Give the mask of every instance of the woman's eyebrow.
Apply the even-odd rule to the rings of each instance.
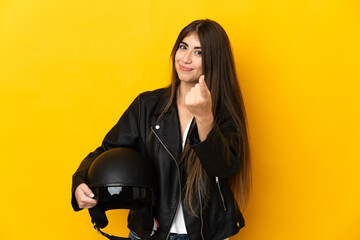
[[[189,45],[185,42],[180,42],[180,44],[184,44],[187,48],[188,46]],[[193,48],[195,49],[201,49],[201,47],[200,46],[196,46],[196,47]]]

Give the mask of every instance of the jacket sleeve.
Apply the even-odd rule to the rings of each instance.
[[[229,118],[228,120],[220,124],[215,120],[213,127],[208,134],[206,139],[202,143],[199,139],[196,126],[189,135],[189,141],[190,147],[192,147],[201,161],[203,167],[209,176],[214,176],[225,177],[234,176],[237,172],[239,167],[240,159],[238,135],[236,129],[234,125]]]
[[[89,168],[92,162],[102,153],[110,149],[118,147],[127,147],[136,148],[137,143],[139,138],[140,129],[139,125],[140,111],[140,97],[138,96],[124,113],[120,119],[114,127],[108,132],[103,141],[101,146],[97,148],[94,152],[92,152],[83,160],[78,168],[74,174],[72,180],[72,197],[71,201],[73,209],[76,211],[82,210],[78,206],[74,193],[76,189],[81,183],[85,183],[86,176]]]

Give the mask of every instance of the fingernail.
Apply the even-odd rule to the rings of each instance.
[[[94,198],[92,197],[96,196],[92,193],[90,195],[90,197]]]

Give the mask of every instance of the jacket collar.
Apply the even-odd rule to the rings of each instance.
[[[168,103],[170,99],[171,91],[171,85],[163,90],[165,91],[163,92],[154,112],[154,115],[160,115],[163,111]]]
[[[182,153],[181,137],[181,133],[178,114],[177,110],[176,101],[164,115],[161,119],[157,120],[152,126],[153,131],[154,131],[161,142],[169,153],[174,159],[176,161],[179,159]],[[168,103],[170,99],[171,91],[171,86],[158,93],[161,95],[158,103],[154,111],[154,115],[160,115],[163,111]]]

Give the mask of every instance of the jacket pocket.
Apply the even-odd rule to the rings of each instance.
[[[224,211],[228,211],[227,210],[225,203],[225,200],[223,194],[221,190],[219,179],[216,175],[215,179],[219,192],[221,199],[223,205]]]

